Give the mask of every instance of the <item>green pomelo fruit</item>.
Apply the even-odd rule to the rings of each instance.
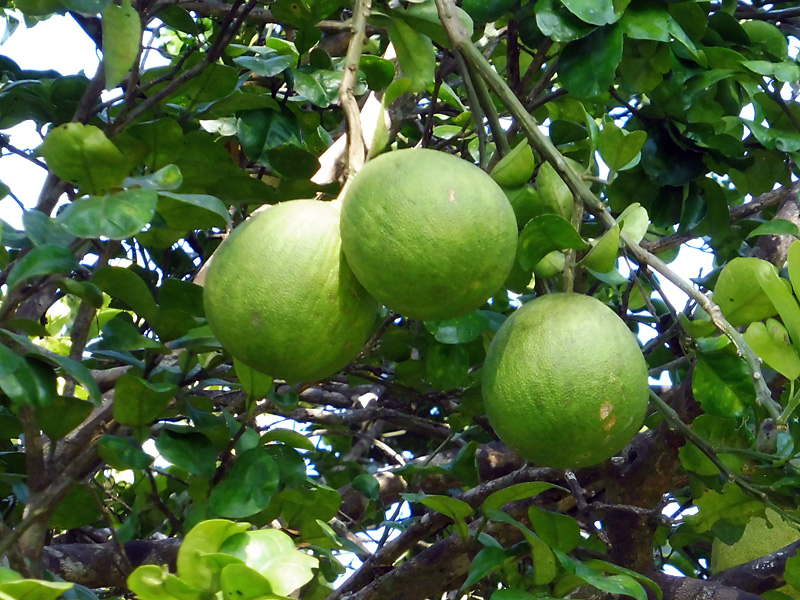
[[[294,200],[277,205],[255,216],[236,229],[215,253],[207,275],[204,296],[206,314],[212,330],[226,350],[251,368],[290,382],[318,380],[331,375],[355,359],[372,330],[378,306],[358,282],[343,259],[339,234],[339,208],[335,204],[311,200]]]
[[[776,268],[770,263],[761,259],[749,257],[737,257],[730,261],[723,269],[718,278],[714,289],[713,300],[717,303],[726,319],[734,326],[742,326],[774,316],[777,312],[773,304],[758,283],[757,273],[762,270],[770,270],[777,272]]]
[[[560,468],[574,468],[596,464],[611,457],[629,443],[643,423],[649,396],[647,367],[636,338],[621,319],[610,309],[592,297],[570,293],[558,293],[539,297],[517,311],[503,324],[489,347],[483,369],[483,398],[489,420],[499,437],[521,456],[536,465]]]
[[[766,519],[758,517],[752,518],[747,524],[741,538],[732,545],[727,545],[716,537],[713,542],[709,568],[712,574],[742,564],[769,554],[786,546],[800,539],[800,531],[786,521],[774,510],[766,508]],[[800,592],[789,586],[778,589],[794,598],[800,597]]]
[[[384,154],[367,163],[353,179],[344,195],[341,224],[342,246],[349,265],[368,292],[389,308],[407,317],[425,320],[441,320],[461,316],[478,308],[502,286],[512,267],[516,255],[517,227],[514,212],[500,187],[488,175],[473,164],[442,152],[424,149],[407,149]]]

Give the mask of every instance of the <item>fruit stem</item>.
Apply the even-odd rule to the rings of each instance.
[[[453,48],[459,51],[479,75],[483,77],[524,131],[532,147],[552,165],[576,197],[610,230],[616,225],[616,221],[604,204],[590,189],[580,174],[576,172],[542,131],[537,122],[483,55],[473,44],[467,31],[457,14],[454,0],[435,0],[440,19],[451,41]],[[774,420],[779,419],[781,406],[774,401],[761,371],[760,360],[741,335],[724,317],[716,304],[688,281],[675,273],[660,259],[646,250],[623,231],[620,237],[640,265],[648,265],[674,284],[703,308],[709,314],[714,325],[731,340],[748,365],[754,385],[758,404],[763,405]]]
[[[370,13],[372,0],[354,0],[353,14],[351,28],[352,32],[344,62],[342,79],[339,89],[339,97],[348,122],[347,147],[347,162],[344,172],[345,182],[364,166],[366,152],[366,147],[361,126],[360,111],[355,95],[355,86],[364,43],[367,20]]]
[[[486,151],[487,143],[487,136],[483,121],[483,115],[481,111],[481,105],[466,61],[461,53],[456,50],[454,54],[458,67],[459,71],[462,75],[471,110],[470,113],[475,130],[478,137],[479,147],[479,164],[481,169],[486,169],[488,163]]]
[[[486,84],[482,77],[475,74],[474,68],[470,68],[470,64],[466,64],[472,82],[483,110],[486,116],[492,134],[492,138],[496,145],[500,158],[510,153],[511,149],[498,115],[497,111]],[[456,54],[460,51],[455,50]]]

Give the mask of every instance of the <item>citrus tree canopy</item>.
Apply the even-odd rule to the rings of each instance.
[[[33,71],[0,53],[0,600],[210,600],[301,600],[792,599],[800,591],[800,281],[800,102],[800,1],[753,0],[5,0],[3,40],[43,21],[78,23],[102,59],[96,72]],[[42,174],[41,190],[19,185],[10,165],[23,159]],[[41,52],[69,52],[56,37]],[[23,144],[18,125],[41,136]]]

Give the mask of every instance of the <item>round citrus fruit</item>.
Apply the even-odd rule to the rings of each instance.
[[[335,204],[311,200],[295,200],[276,205],[250,219],[236,229],[214,254],[205,282],[204,303],[209,324],[222,345],[236,358],[256,370],[290,382],[319,380],[336,372],[357,356],[372,329],[378,306],[358,282],[343,259],[339,234],[339,208]]]
[[[611,457],[629,443],[642,425],[649,397],[647,367],[635,337],[624,323],[611,309],[592,297],[571,293],[558,293],[539,297],[516,311],[499,329],[489,348],[484,365],[482,386],[485,408],[490,422],[499,437],[522,457],[537,465],[561,468],[574,468],[596,464]]]
[[[514,212],[503,192],[490,176],[471,163],[445,153],[426,149],[407,149],[388,153],[369,161],[353,179],[344,194],[341,225],[342,246],[348,262],[358,279],[371,294],[389,308],[407,317],[428,320],[446,319],[460,316],[478,308],[502,286],[512,267],[516,255],[517,227]]]
[[[716,537],[713,542],[710,563],[710,570],[712,574],[764,556],[782,548],[800,539],[800,531],[785,520],[774,510],[766,508],[766,518],[754,517],[747,524],[741,538],[732,545],[727,545]],[[785,586],[779,589],[794,598],[800,596],[800,592],[789,586]]]

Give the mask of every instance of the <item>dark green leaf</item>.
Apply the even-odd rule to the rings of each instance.
[[[153,318],[157,310],[157,306],[149,288],[142,278],[132,270],[121,267],[107,266],[96,271],[92,280],[99,288],[112,297],[120,300],[138,315],[149,320]]]
[[[123,182],[123,186],[128,188],[135,187],[159,191],[168,190],[173,190],[182,186],[183,178],[179,168],[173,164],[169,164],[153,173],[140,176],[126,178]]]
[[[26,254],[15,264],[6,281],[9,290],[13,289],[23,282],[35,277],[56,274],[66,274],[78,268],[78,262],[68,247],[51,244],[47,244],[34,248]]]
[[[158,211],[170,228],[179,230],[218,228],[230,227],[230,216],[226,206],[220,199],[213,196],[202,194],[183,194],[161,191],[158,195]]]
[[[430,382],[437,390],[444,391],[460,387],[466,385],[469,366],[469,351],[462,345],[455,345],[435,344],[429,349],[426,361],[427,377]]]
[[[37,407],[35,413],[36,421],[46,435],[54,440],[61,439],[83,422],[93,409],[93,405],[85,400],[69,397],[59,396],[46,407]]]
[[[48,524],[49,528],[66,529],[75,529],[92,524],[102,518],[102,513],[97,501],[87,485],[78,485],[71,490],[64,499],[60,502],[51,516]]]
[[[40,211],[34,210],[24,211],[22,218],[23,227],[26,235],[32,241],[34,245],[38,246],[49,244],[68,246],[75,240],[74,236],[70,234],[55,220]]]
[[[528,512],[531,524],[534,530],[549,547],[558,549],[566,553],[571,552],[582,540],[580,526],[576,520],[569,516],[561,513],[547,511],[532,504]]]
[[[270,444],[263,447],[263,451],[272,458],[278,468],[279,472],[280,483],[284,486],[294,487],[302,485],[307,479],[307,467],[302,455],[298,453],[295,449],[287,445],[279,444]]]
[[[776,218],[760,225],[748,234],[747,238],[765,235],[788,235],[796,237],[800,237],[797,225],[788,220]]]
[[[375,476],[368,474],[363,474],[358,476],[354,479],[352,484],[353,488],[363,493],[368,499],[375,501],[379,501],[380,485]]]
[[[622,58],[623,34],[618,26],[606,26],[596,30],[585,38],[569,43],[564,49],[557,64],[557,73],[565,89],[579,97],[590,98],[606,93],[614,80],[616,70]]]
[[[692,390],[694,397],[701,405],[706,413],[722,417],[741,417],[745,412],[746,408],[755,401],[755,392],[749,370],[745,362],[733,352],[723,351],[711,353],[705,353],[700,356],[692,378]]]
[[[124,425],[139,426],[147,425],[157,419],[171,401],[178,389],[175,385],[167,383],[152,383],[131,374],[125,374],[118,381],[115,388],[113,413],[116,420]]]
[[[523,269],[530,270],[543,258],[549,253],[555,250],[573,249],[585,250],[590,247],[581,237],[569,221],[555,214],[545,214],[531,219],[520,234],[518,254],[518,260]]]
[[[561,0],[562,4],[571,12],[580,19],[585,22],[593,25],[600,26],[613,23],[619,19],[620,15],[615,13],[613,0]]]
[[[467,589],[503,565],[506,560],[510,558],[511,554],[507,551],[501,548],[490,546],[482,549],[476,554],[470,565],[468,576],[461,589]]]
[[[106,434],[99,439],[98,448],[98,455],[111,467],[118,470],[131,469],[142,469],[146,468],[152,464],[153,458],[143,450],[139,444],[132,438],[128,437],[122,437]]]
[[[217,451],[206,436],[192,431],[172,431],[165,428],[156,439],[156,448],[165,460],[180,468],[205,478],[209,479],[215,474]]]
[[[576,17],[558,0],[538,0],[535,5],[536,22],[541,33],[557,42],[571,42],[587,35],[594,29]]]
[[[436,340],[444,344],[462,344],[467,343],[476,339],[487,329],[489,322],[487,318],[478,310],[463,316],[443,321],[426,321],[425,326],[434,336]]]
[[[254,514],[266,508],[277,489],[280,479],[279,468],[263,448],[256,448],[239,455],[231,470],[221,482],[214,487],[209,497],[209,507],[218,515],[234,518],[243,518]]]

